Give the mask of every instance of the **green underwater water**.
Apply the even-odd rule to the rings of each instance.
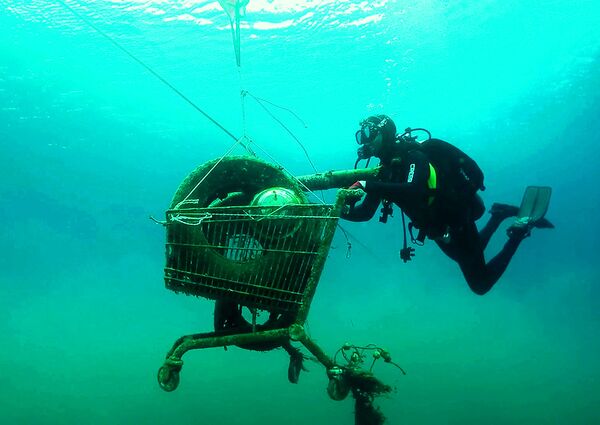
[[[330,354],[347,341],[384,345],[408,375],[386,364],[375,365],[376,374],[396,390],[378,401],[390,424],[600,424],[600,323],[598,189],[599,82],[600,6],[591,1],[530,3],[514,1],[451,2],[250,1],[241,32],[242,68],[236,69],[228,17],[209,1],[69,1],[65,3],[139,58],[236,135],[246,133],[295,175],[312,172],[301,148],[257,103],[248,98],[243,123],[239,87],[299,114],[307,128],[282,109],[271,110],[299,137],[319,170],[352,168],[355,158],[354,132],[360,119],[372,113],[389,113],[400,127],[423,126],[474,156],[486,174],[485,202],[518,202],[527,184],[547,184],[555,189],[549,215],[557,229],[536,231],[522,245],[499,284],[484,298],[471,294],[456,265],[428,242],[406,266],[397,258],[403,232],[397,213],[390,223],[343,223],[353,237],[352,256],[346,259],[346,239],[338,231],[308,318],[310,335]],[[332,402],[326,395],[327,378],[321,365],[309,363],[297,386],[287,383],[287,356],[282,350],[260,354],[234,348],[201,350],[185,354],[179,389],[167,394],[158,387],[156,373],[172,343],[181,335],[211,330],[212,302],[167,292],[163,284],[164,230],[147,216],[162,217],[178,185],[193,167],[223,154],[233,141],[76,15],[56,1],[0,1],[0,200],[0,255],[0,415],[6,424],[353,424],[352,401]],[[502,228],[489,246],[489,255],[499,249],[505,238]]]

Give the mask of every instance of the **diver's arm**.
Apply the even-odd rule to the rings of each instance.
[[[424,155],[419,152],[415,152],[408,155],[405,160],[407,165],[407,170],[405,175],[401,175],[397,181],[383,181],[369,180],[366,184],[365,191],[376,196],[396,201],[401,200],[411,200],[424,195],[427,188],[427,181],[429,177],[429,163]]]
[[[351,221],[359,222],[362,221],[368,221],[374,216],[381,201],[380,197],[374,194],[367,193],[365,197],[361,203],[357,204],[349,205],[349,211],[341,213],[341,218]]]
[[[422,189],[414,181],[410,183],[379,182],[379,181],[369,181],[366,188],[367,194],[371,194],[383,197],[392,197],[396,199],[401,198],[409,198],[418,194]]]

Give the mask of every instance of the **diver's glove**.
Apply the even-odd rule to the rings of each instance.
[[[349,190],[356,191],[350,194],[346,199],[346,204],[342,210],[342,218],[350,214],[356,203],[364,197],[366,193],[365,190],[366,185],[366,181],[362,181],[358,181],[352,184],[348,189]]]
[[[359,189],[363,191],[366,191],[366,182],[365,180],[361,180],[354,183],[349,187],[349,189],[354,190]]]

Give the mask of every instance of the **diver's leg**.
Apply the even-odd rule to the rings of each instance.
[[[489,220],[479,233],[480,242],[483,250],[485,250],[492,236],[496,231],[503,220],[510,217],[514,217],[519,213],[519,208],[515,206],[506,204],[494,203],[490,210],[491,216]]]
[[[486,268],[482,245],[474,222],[456,231],[451,231],[451,240],[447,243],[438,240],[438,244],[444,253],[457,262],[471,290],[477,294],[482,295],[489,291],[493,283],[489,282],[486,276]]]
[[[488,279],[494,283],[501,277],[519,246],[522,241],[526,236],[517,235],[508,239],[504,246],[497,255],[488,262],[486,266]]]
[[[451,241],[447,245],[440,241],[438,244],[446,254],[457,262],[469,286],[473,292],[479,295],[483,295],[489,291],[502,275],[506,269],[512,257],[515,253],[523,238],[515,237],[508,240],[498,255],[486,264],[483,253],[482,245],[474,222],[472,225],[464,227],[459,231],[453,232]]]

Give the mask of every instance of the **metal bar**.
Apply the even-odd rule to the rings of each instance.
[[[249,278],[247,283],[249,287],[255,286],[263,288],[262,287],[264,286],[262,276],[259,275],[259,273],[254,273]],[[266,250],[264,246],[258,241],[255,242],[262,248],[263,254],[261,255],[265,255],[264,253]]]
[[[325,353],[321,348],[308,337],[303,326],[298,323],[293,323],[289,328],[289,333],[290,339],[301,342],[317,359],[320,363],[324,365],[328,370],[335,366],[334,360],[325,354]]]
[[[283,340],[289,337],[289,329],[286,328],[251,333],[228,335],[220,335],[216,333],[212,333],[186,336],[179,338],[174,345],[167,356],[168,360],[180,360],[183,355],[189,350],[236,345],[242,345],[252,343],[268,342],[281,339]]]
[[[337,188],[345,188],[351,185],[356,181],[376,177],[379,172],[380,168],[371,168],[350,170],[330,171],[323,173],[319,173],[308,175],[298,177],[298,180],[310,190],[323,190]]]
[[[275,220],[268,220],[268,223],[266,233],[271,240],[275,239],[274,251],[270,252],[277,252],[278,260],[275,265],[266,270],[262,280],[272,287],[277,287],[278,290],[281,290],[283,294],[285,294],[285,289],[282,281],[281,280],[280,272],[285,254],[284,252],[286,247],[285,238],[275,238],[275,233],[277,228],[274,224]],[[277,301],[277,307],[281,307],[281,304],[285,305],[287,302],[287,297],[284,295]]]
[[[308,269],[308,266],[312,264],[312,258],[310,258],[306,256],[304,256],[300,265],[298,269],[297,274],[302,277],[304,277]],[[302,294],[302,297],[306,289],[306,285],[303,289]]]
[[[304,323],[307,317],[311,302],[316,290],[324,265],[335,231],[337,223],[337,218],[339,217],[347,196],[350,191],[346,190],[339,190],[336,198],[336,202],[331,212],[331,220],[327,222],[324,231],[324,236],[319,246],[318,255],[315,260],[312,269],[297,317],[298,323]]]
[[[189,266],[191,258],[190,258],[192,254],[191,250],[183,250],[184,252],[183,261],[183,265],[180,264],[180,268],[181,268],[187,271],[189,270]],[[192,242],[193,235],[190,231],[185,234],[184,240],[189,241],[187,242]]]
[[[191,272],[186,272],[187,275],[192,275],[209,279],[214,280],[230,283],[236,284],[243,287],[249,287],[249,286],[266,289],[273,292],[280,292],[286,294],[298,295],[302,295],[302,292],[288,291],[281,288],[269,287],[265,287],[260,285],[254,284],[222,278],[217,276],[205,275],[197,275]],[[172,277],[169,277],[169,279],[175,281],[183,283],[187,285],[196,286],[213,287],[210,285],[199,282],[188,281]],[[182,272],[179,270],[169,268],[165,268],[165,272],[167,270],[177,272]],[[232,289],[228,288],[227,289],[223,289],[223,291],[236,291]],[[247,295],[253,295],[253,294],[241,292],[238,293],[243,293]]]
[[[224,228],[227,226],[219,225],[212,224],[209,224],[213,232],[213,236],[212,241],[215,243],[220,243],[221,241],[228,240],[229,235],[228,234],[228,229]],[[207,266],[207,273],[215,275],[219,272],[217,262],[211,260]],[[223,251],[222,255],[226,255],[227,251]],[[212,274],[210,271],[212,265]],[[226,225],[229,226],[229,223]]]
[[[210,222],[229,221],[227,220],[217,220],[216,217],[236,217],[240,219],[244,219],[250,221],[259,221],[256,219],[273,218],[281,217],[276,212],[291,210],[312,210],[315,204],[290,204],[286,206],[244,206],[222,207],[194,207],[193,209],[185,210],[185,218],[204,218],[203,222]],[[172,224],[173,220],[172,216],[180,217],[182,210],[176,209],[169,209],[167,213],[169,220],[169,224]],[[283,216],[293,218],[304,217],[307,215],[297,214],[290,214],[286,212]],[[314,177],[312,175],[304,177]],[[371,171],[367,174],[373,174]],[[271,210],[270,212],[264,212]]]
[[[289,261],[286,269],[282,276],[283,280],[282,284],[283,288],[289,291],[293,288],[300,289],[298,285],[303,283],[302,277],[293,266],[298,266],[297,262]],[[306,227],[310,226],[311,216],[307,214],[299,225],[301,229],[301,234],[297,237],[290,240],[289,244],[294,243],[295,246],[303,248],[305,253],[308,245],[306,242],[309,237],[314,237],[311,233],[311,229]],[[303,259],[306,256],[298,256]],[[297,302],[300,300],[295,300],[293,301]],[[316,251],[311,254],[316,254]],[[289,300],[292,297],[288,297]]]
[[[230,288],[215,287],[214,285],[198,282],[192,282],[171,276],[167,277],[167,279],[173,282],[177,282],[183,285],[182,292],[191,293],[196,293],[200,296],[207,296],[207,292],[217,295],[229,295],[236,294],[244,298],[253,297],[257,300],[255,304],[260,305],[260,300],[263,299],[271,301],[283,302],[291,304],[299,305],[301,301],[289,301],[285,299],[267,295],[263,293],[259,295],[243,291]],[[208,279],[220,282],[234,283],[244,287],[250,286],[249,284],[223,279],[217,277],[207,276]],[[303,293],[297,292],[288,292],[282,289],[274,288],[266,288],[270,292],[279,292],[285,295],[295,295],[301,297]],[[250,285],[258,288],[265,289],[265,288],[258,285]],[[203,290],[204,289],[213,290],[211,292]]]
[[[290,270],[295,259],[296,258],[288,258],[288,256],[284,256],[288,265],[284,265],[285,269],[282,268],[280,278],[282,279],[281,286],[288,294],[293,282],[295,282],[298,276],[291,276]],[[301,246],[299,242],[295,238],[293,239],[290,238],[288,245],[292,244],[294,242]],[[305,238],[308,232],[304,231],[303,230],[302,234]],[[290,297],[286,297],[286,301],[290,301]]]

